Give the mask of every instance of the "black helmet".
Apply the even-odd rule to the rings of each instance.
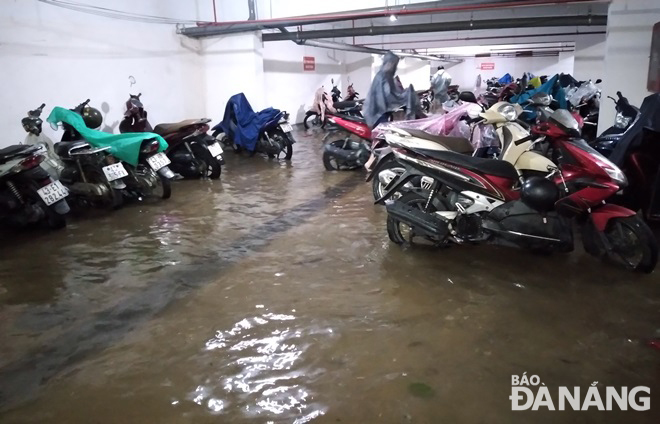
[[[559,190],[553,182],[545,178],[538,176],[534,176],[526,179],[522,186],[521,193],[521,200],[528,206],[540,212],[547,212],[551,210],[556,202],[559,198]]]
[[[103,118],[101,112],[97,109],[86,105],[83,109],[81,115],[85,123],[88,128],[95,129],[101,126],[103,122]]]
[[[466,102],[473,103],[477,103],[477,101],[476,97],[474,93],[470,91],[462,91],[459,95],[459,100]]]
[[[38,116],[29,116],[22,119],[22,124],[25,131],[32,134],[37,135],[41,134],[42,130],[42,119]]]

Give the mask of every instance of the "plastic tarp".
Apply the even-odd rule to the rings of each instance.
[[[501,77],[498,81],[501,84],[509,84],[509,83],[513,82],[513,77],[508,73],[505,74],[505,75]]]
[[[381,68],[375,76],[368,93],[363,108],[363,112],[366,122],[370,128],[374,127],[378,121],[384,114],[398,110],[402,107],[406,107],[406,117],[412,120],[420,109],[418,97],[412,85],[405,89],[395,83],[395,75],[399,59],[395,54],[389,52],[385,54]]]
[[[168,146],[167,142],[158,134],[146,132],[134,133],[112,134],[88,128],[85,124],[83,118],[75,112],[61,107],[55,107],[47,119],[48,123],[55,124],[62,122],[71,125],[83,138],[86,142],[95,147],[110,147],[109,151],[113,156],[134,166],[138,165],[138,159],[141,145],[144,140],[156,138],[160,142],[159,152],[164,151]]]
[[[451,83],[451,77],[449,73],[443,69],[441,69],[434,75],[431,81],[431,87],[433,91],[434,96],[434,100],[438,103],[442,103],[446,102],[449,98],[448,89]]]
[[[598,87],[590,81],[589,81],[582,84],[578,87],[574,87],[568,90],[566,96],[571,105],[576,106],[580,105],[583,101],[586,101],[597,95],[599,91]]]
[[[260,135],[266,124],[276,119],[277,115],[281,113],[279,109],[269,108],[265,109],[259,112],[254,111],[243,93],[239,93],[231,97],[227,102],[223,120],[213,128],[213,130],[220,129],[237,145],[243,147],[249,151],[254,151]]]
[[[464,121],[460,119],[468,115],[468,110],[476,108],[475,112],[481,112],[481,107],[472,103],[464,103],[446,114],[440,115],[433,115],[427,118],[415,120],[400,121],[382,124],[375,128],[372,134],[372,138],[382,137],[383,133],[389,128],[408,129],[420,130],[432,135],[441,135],[461,137],[468,139],[475,149],[483,147],[499,146],[499,141],[492,126],[479,124],[472,128]]]
[[[322,121],[325,119],[325,115],[326,111],[332,114],[337,113],[337,112],[333,104],[328,95],[323,87],[320,87],[315,93],[314,102],[312,108],[312,110],[319,114]]]
[[[623,164],[627,152],[637,137],[641,137],[644,127],[649,128],[660,132],[660,93],[650,95],[645,98],[640,108],[640,116],[624,133],[612,152],[609,158],[612,162],[619,166]]]
[[[537,88],[529,90],[517,95],[515,95],[509,99],[510,103],[517,103],[522,105],[527,110],[532,110],[528,108],[527,101],[533,96],[538,93],[546,93],[552,95],[554,99],[558,102],[560,109],[567,109],[568,105],[564,89],[559,85],[559,75],[555,75],[545,83]],[[531,113],[527,113],[522,116],[535,117],[535,114]]]

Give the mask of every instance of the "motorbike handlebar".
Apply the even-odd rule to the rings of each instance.
[[[621,92],[619,91],[616,92],[616,93],[619,99],[622,99],[623,97]]]
[[[484,118],[480,116],[478,116],[474,118],[470,118],[465,121],[466,123],[470,124],[482,121]]]

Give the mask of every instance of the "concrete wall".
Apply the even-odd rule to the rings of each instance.
[[[128,94],[142,92],[142,99],[153,123],[173,121],[204,115],[204,82],[199,42],[177,36],[173,26],[122,21],[87,15],[33,1],[4,1],[0,10],[0,67],[3,79],[2,96],[3,111],[0,115],[0,124],[4,133],[0,141],[0,147],[23,141],[26,135],[19,122],[28,111],[46,102],[44,119],[54,106],[73,107],[89,97],[93,106],[104,111],[105,119],[103,130],[118,131],[117,126],[122,117]],[[112,7],[135,12],[194,19],[189,7],[178,2],[116,0]],[[45,125],[43,131],[54,139],[60,139],[49,127]],[[108,5],[106,1],[94,0],[85,3],[101,6]],[[130,87],[129,76],[133,76],[137,83]]]
[[[605,71],[602,94],[603,98],[610,96],[616,97],[616,91],[620,89],[632,104],[639,106],[644,98],[650,94],[646,87],[653,25],[660,20],[660,3],[656,0],[613,0],[610,6],[608,14],[608,31],[606,43]],[[599,119],[599,132],[612,125],[615,111],[610,102],[604,100]]]

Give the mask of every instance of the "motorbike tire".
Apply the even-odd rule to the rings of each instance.
[[[283,150],[285,151],[285,160],[289,161],[292,157],[293,151],[293,144],[285,132],[278,128],[272,133],[279,137],[283,142],[285,146]],[[275,158],[277,155],[269,154],[268,155],[269,158]],[[277,157],[279,157],[278,153]]]
[[[216,179],[220,178],[221,172],[221,164],[216,158],[212,156],[208,149],[203,146],[198,144],[193,144],[192,148],[194,155],[200,160],[205,162],[207,166],[207,172],[205,177],[212,179]]]
[[[171,180],[168,178],[162,175],[158,174],[158,176],[161,182],[163,188],[163,192],[161,196],[162,199],[169,199],[171,196]]]
[[[384,193],[384,189],[385,187],[379,179],[379,175],[382,171],[391,170],[396,173],[400,176],[405,172],[405,168],[398,163],[395,159],[391,159],[383,163],[374,171],[374,175],[372,181],[372,192],[375,200],[379,199]],[[403,172],[394,171],[399,169]]]
[[[611,254],[618,255],[623,262],[625,262],[627,267],[637,272],[650,273],[655,269],[658,261],[658,247],[657,242],[652,231],[639,215],[634,215],[629,217],[619,218],[615,218],[610,221],[604,233],[613,248]],[[637,264],[632,264],[624,255],[637,248],[641,250],[641,257]],[[625,232],[635,237],[635,242],[631,244],[619,238],[624,236]]]
[[[239,153],[242,151],[241,147],[237,145],[230,140],[228,136],[223,137],[220,141],[224,146],[231,147],[234,151],[235,153]],[[217,139],[219,135],[223,133],[223,131],[219,129],[213,132],[212,135],[213,138]]]
[[[83,167],[83,171],[89,183],[100,184],[105,183],[109,189],[108,196],[101,201],[101,207],[111,210],[119,210],[123,205],[123,195],[121,191],[115,189],[108,183],[104,173],[99,168],[87,166],[88,167]]]
[[[387,230],[390,240],[396,244],[401,245],[405,243],[409,243],[412,244],[412,238],[406,238],[401,231],[401,221],[393,217],[388,214],[387,221]],[[428,191],[411,191],[403,194],[397,201],[401,202],[409,206],[416,206],[423,209],[427,202],[429,193]],[[445,201],[438,202],[434,201],[429,206],[428,212],[432,213],[439,210],[449,210]]]
[[[316,113],[308,113],[305,117],[303,122],[305,130],[308,130],[313,127],[318,126],[316,122],[317,119],[321,120],[320,119],[319,115]],[[320,128],[324,128],[325,126],[325,122],[321,122],[320,127]]]

